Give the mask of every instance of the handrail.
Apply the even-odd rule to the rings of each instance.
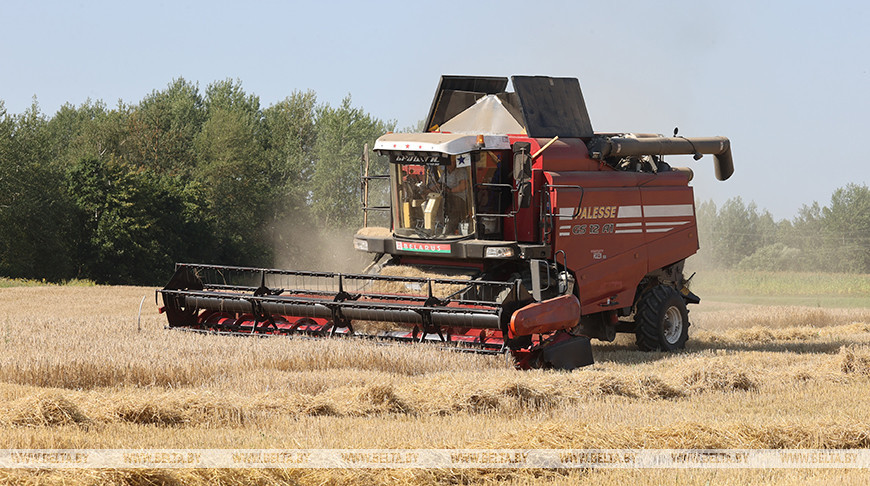
[[[515,194],[517,191],[513,184],[493,183],[477,183],[474,187],[487,191],[493,192],[500,190],[508,189],[511,193],[511,210],[505,213],[475,213],[475,223],[476,227],[480,227],[480,218],[491,217],[511,218],[513,221],[514,241],[518,241],[518,231],[516,221],[516,216],[518,209],[514,207],[516,198]],[[475,200],[478,201],[478,191],[475,191]]]
[[[545,199],[541,205],[541,219],[542,223],[546,221],[541,230],[542,242],[549,243],[555,226],[554,219],[558,214],[552,211],[552,192],[558,193],[558,189],[572,189],[581,191],[577,206],[572,214],[571,219],[576,218],[580,213],[585,191],[583,187],[578,185],[552,184],[543,183],[542,195]],[[550,209],[547,213],[544,212],[545,207]]]

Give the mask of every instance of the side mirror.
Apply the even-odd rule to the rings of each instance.
[[[531,168],[532,162],[530,151],[530,143],[526,142],[516,142],[513,146],[513,177],[518,191],[517,196],[517,204],[519,208],[528,208],[531,204],[532,189],[530,180],[532,172]]]
[[[532,182],[526,181],[520,184],[517,198],[519,208],[526,208],[530,207],[531,203],[532,190],[531,183]]]
[[[532,163],[530,151],[530,143],[526,142],[518,142],[513,145],[514,160],[513,161],[513,177],[517,184],[530,180],[531,176],[531,167]]]

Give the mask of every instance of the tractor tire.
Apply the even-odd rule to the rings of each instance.
[[[688,312],[684,299],[672,286],[658,285],[647,292],[643,295],[637,305],[635,316],[637,346],[644,351],[673,351],[684,348],[688,337]]]

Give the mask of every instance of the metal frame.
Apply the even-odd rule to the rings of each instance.
[[[576,218],[580,213],[585,191],[583,187],[578,185],[548,184],[545,182],[542,186],[542,194],[540,210],[542,226],[540,229],[542,243],[548,244],[552,243],[551,238],[553,232],[552,230],[555,226],[554,217],[559,214],[552,211],[552,192],[558,193],[558,189],[575,189],[581,192],[577,205],[572,216],[572,219]],[[549,212],[545,212],[545,208],[550,208]]]

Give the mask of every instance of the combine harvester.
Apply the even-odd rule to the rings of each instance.
[[[352,240],[355,249],[374,254],[373,262],[361,275],[190,264],[180,264],[161,294],[170,327],[221,333],[359,337],[418,342],[437,342],[446,347],[489,353],[511,352],[518,368],[572,369],[593,363],[590,338],[612,341],[618,331],[634,333],[640,349],[669,351],[683,348],[688,337],[687,304],[699,302],[683,273],[684,261],[699,249],[690,169],[669,166],[661,156],[714,154],[716,178],[726,180],[734,173],[729,140],[723,137],[693,138],[629,133],[594,133],[577,79],[517,76],[510,78],[515,92],[506,92],[507,77],[442,76],[423,133],[388,133],[376,140],[374,151],[389,160],[390,207],[363,206],[364,211],[390,211],[391,228],[363,227]],[[364,193],[373,178],[363,176]]]

